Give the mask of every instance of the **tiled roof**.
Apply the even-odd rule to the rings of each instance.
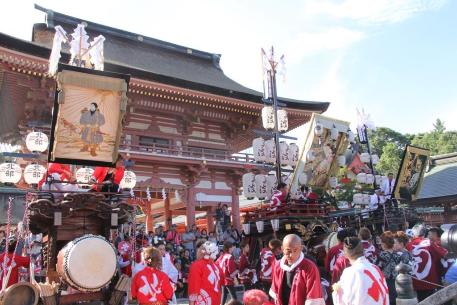
[[[435,156],[431,158],[431,170],[424,175],[424,180],[420,194],[418,199],[424,199],[438,197],[457,195],[457,153],[455,154],[451,154],[439,156]]]

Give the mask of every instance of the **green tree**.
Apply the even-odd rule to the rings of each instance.
[[[412,136],[407,134],[402,134],[396,131],[386,127],[379,127],[374,131],[369,131],[369,138],[371,150],[373,153],[377,153],[381,158],[383,153],[383,149],[387,143],[393,143],[399,150],[403,150],[406,146],[408,144],[411,142]]]
[[[433,132],[443,133],[446,129],[444,125],[444,121],[442,121],[438,118],[434,124],[433,123],[434,128]]]
[[[397,146],[395,143],[390,142],[384,145],[382,150],[382,154],[378,163],[375,170],[384,175],[391,173],[397,174],[400,164],[401,160],[401,156],[403,152],[403,149]]]
[[[432,155],[445,154],[455,152],[457,151],[457,131],[447,131],[443,121],[439,119],[433,124],[434,128],[432,131],[415,135],[411,142],[412,145],[428,149],[430,150]]]

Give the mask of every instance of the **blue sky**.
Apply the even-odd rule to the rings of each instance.
[[[454,33],[457,28],[457,0],[341,0],[337,1],[317,0],[293,1],[146,1],[71,1],[38,0],[34,1],[8,1],[8,9],[3,9],[0,15],[0,31],[24,39],[30,39],[33,22],[44,22],[44,14],[34,10],[33,3],[73,16],[198,49],[223,54],[221,64],[226,74],[242,84],[255,89],[261,90],[260,48],[274,45],[280,54],[285,54],[287,71],[286,81],[278,84],[279,95],[308,100],[330,101],[331,105],[327,115],[356,123],[356,108],[365,109],[371,116],[377,126],[386,126],[402,132],[416,133],[430,130],[436,118],[442,118],[449,129],[457,129],[457,40]],[[303,129],[299,129],[292,134],[300,135]]]

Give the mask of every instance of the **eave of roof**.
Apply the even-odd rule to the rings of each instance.
[[[105,70],[121,73],[129,74],[135,77],[182,87],[188,89],[197,90],[219,95],[258,103],[262,103],[262,93],[243,86],[234,81],[225,75],[219,65],[221,54],[215,54],[193,49],[137,34],[95,23],[84,21],[84,20],[63,14],[35,5],[35,8],[46,13],[46,19],[48,27],[52,28],[58,24],[72,26],[82,22],[86,22],[89,24],[87,29],[134,43],[140,43],[158,48],[190,58],[204,62],[206,66],[211,66],[213,70],[217,70],[223,84],[209,84],[209,82],[198,82],[173,75],[167,75],[144,69],[123,63],[106,60],[105,65]],[[322,113],[328,109],[330,103],[326,102],[305,101],[280,97],[278,99],[289,107],[304,110]],[[50,50],[48,49],[48,54],[48,58]]]
[[[424,180],[418,201],[423,202],[439,201],[439,197],[443,201],[447,198],[457,197],[457,185],[455,182],[457,179],[457,160],[454,158],[456,154],[447,154],[449,155],[431,157],[433,167],[424,175]],[[435,163],[434,161],[439,161]]]

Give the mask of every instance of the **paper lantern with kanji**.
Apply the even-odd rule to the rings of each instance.
[[[76,175],[76,181],[79,183],[88,184],[91,179],[94,172],[95,171],[91,168],[79,168],[76,172],[75,177]]]
[[[270,174],[266,176],[267,184],[267,194],[266,198],[269,199],[271,199],[273,195],[274,191],[276,188],[277,182],[276,175],[272,174]]]
[[[126,171],[125,170],[124,175],[120,183],[120,188],[123,189],[132,189],[135,187],[136,183],[136,176],[134,172],[130,171]]]
[[[35,185],[39,183],[42,179],[44,176],[46,172],[46,168],[44,166],[37,164],[30,164],[25,167],[24,172],[24,179],[27,184],[31,185]]]
[[[276,150],[275,141],[272,139],[265,141],[265,148],[266,158],[266,162],[270,164],[275,164],[276,162]]]
[[[375,181],[377,185],[382,185],[382,176],[380,175],[376,175],[375,177]]]
[[[369,184],[373,184],[375,179],[374,175],[372,174],[366,174],[366,182],[364,183]]]
[[[257,198],[261,200],[265,199],[267,195],[267,180],[266,175],[260,174],[259,174],[255,176],[255,189]]]
[[[379,162],[379,156],[376,154],[372,154],[371,156],[372,164],[375,165]]]
[[[297,144],[293,143],[292,142],[289,146],[289,165],[293,167],[294,167],[297,165],[299,158],[299,148]]]
[[[256,226],[258,233],[263,233],[264,229],[264,222],[262,221],[256,221]]]
[[[352,144],[355,143],[355,134],[349,129],[347,133],[348,142]]]
[[[365,163],[369,163],[370,161],[370,154],[366,153],[362,153],[361,152],[360,157],[361,162]]]
[[[353,203],[357,205],[362,204],[363,202],[363,194],[359,193],[355,193],[353,196]]]
[[[271,223],[273,231],[276,232],[279,230],[279,219],[271,219]]]
[[[29,151],[34,152],[43,152],[48,148],[49,142],[47,135],[41,132],[32,132],[27,135],[26,140],[26,146]]]
[[[324,129],[323,125],[319,123],[317,123],[314,128],[314,131],[315,135],[319,137],[322,136]]]
[[[7,162],[9,163],[6,163],[0,164],[0,182],[3,183],[9,183],[14,184],[19,182],[22,176],[22,171],[21,167],[17,164]]]
[[[242,176],[243,187],[243,192],[244,196],[248,199],[252,199],[255,198],[256,194],[255,183],[255,175],[252,173],[247,173]]]
[[[357,173],[356,179],[358,183],[365,184],[366,182],[366,178],[367,174],[365,173],[359,173],[358,175]]]
[[[280,132],[287,131],[288,129],[288,120],[287,111],[283,109],[281,109],[277,111],[278,123],[278,129]]]
[[[280,158],[281,166],[284,166],[289,165],[289,147],[287,143],[285,142],[280,142],[279,145],[280,154]]]
[[[255,138],[253,141],[253,148],[254,160],[257,162],[265,162],[266,160],[265,141],[264,139],[260,137],[261,138]]]
[[[368,194],[363,194],[363,197],[362,204],[369,205],[371,200],[371,196]]]
[[[262,120],[263,128],[269,130],[274,129],[275,127],[275,123],[274,110],[272,106],[264,106],[262,110]]]

